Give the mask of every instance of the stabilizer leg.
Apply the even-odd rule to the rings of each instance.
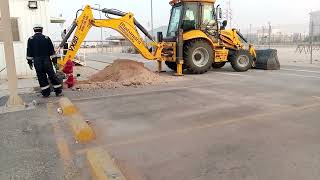
[[[183,61],[179,61],[177,64],[177,73],[176,71],[175,76],[184,76],[183,71],[182,64],[183,66]]]

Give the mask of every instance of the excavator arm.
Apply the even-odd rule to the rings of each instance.
[[[61,48],[69,38],[75,29],[75,33],[65,57],[57,62],[62,68],[68,60],[73,60],[89,31],[93,27],[101,27],[110,28],[115,30],[124,36],[127,40],[131,42],[132,44],[139,52],[143,57],[149,60],[156,60],[163,61],[168,59],[163,56],[163,49],[168,47],[175,47],[175,43],[167,43],[163,42],[157,43],[154,41],[152,37],[147,31],[134,17],[133,13],[125,13],[117,10],[111,9],[94,9],[87,5],[83,10],[82,14],[77,18],[75,20],[70,30],[67,34],[65,38],[61,43],[59,47]],[[144,34],[151,40],[150,44],[154,47],[155,51],[150,52],[145,42],[141,37],[138,31],[138,29]],[[101,11],[107,15],[108,19],[95,19],[92,10],[96,10]],[[110,18],[109,15],[119,16],[119,18]],[[175,58],[175,53],[171,56]]]
[[[244,47],[244,43],[243,45],[242,41],[249,44],[249,48],[248,50],[251,55],[255,58],[256,58],[256,54],[254,46],[252,44],[248,43],[247,39],[238,31],[235,29],[232,29],[228,30],[222,30],[220,35],[220,39],[221,39],[225,47],[236,50],[239,49],[243,49]]]

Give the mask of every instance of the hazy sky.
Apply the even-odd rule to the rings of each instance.
[[[233,13],[233,21],[232,23],[234,27],[242,29],[247,29],[251,23],[255,27],[260,27],[270,22],[275,26],[280,25],[296,24],[307,25],[309,18],[309,12],[313,10],[320,10],[320,0],[306,0],[302,1],[294,0],[231,0],[231,6]],[[75,12],[84,5],[89,4],[93,6],[98,3],[104,8],[115,8],[127,12],[129,11],[134,13],[136,18],[148,29],[150,28],[150,0],[75,0],[51,0],[51,16],[57,16],[61,14],[68,20],[66,24],[69,25],[72,20],[75,16]],[[153,0],[154,6],[154,26],[156,27],[167,24],[169,20],[169,15],[171,6],[168,4],[169,0]],[[217,4],[221,4],[222,8],[226,8],[226,0],[217,0]],[[109,34],[113,31],[108,30],[105,34]],[[94,35],[96,33],[91,33],[91,39]],[[96,17],[98,17],[97,13]]]

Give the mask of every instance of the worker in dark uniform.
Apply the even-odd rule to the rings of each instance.
[[[63,46],[63,55],[65,56],[67,54],[68,48],[68,44],[66,41]],[[61,34],[62,41],[63,40],[64,40],[67,34],[67,30],[65,28]]]
[[[36,71],[41,90],[43,97],[49,97],[51,93],[50,85],[48,79],[49,78],[52,85],[56,94],[56,96],[60,96],[62,93],[62,87],[61,82],[58,78],[53,68],[52,61],[56,60],[56,58],[53,44],[50,38],[42,34],[43,28],[40,24],[33,27],[35,34],[29,38],[27,48],[27,59],[30,69],[33,70],[33,65]]]

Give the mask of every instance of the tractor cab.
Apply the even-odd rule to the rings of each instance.
[[[214,6],[215,0],[174,0],[169,3],[172,7],[170,20],[167,33],[167,38],[172,38],[177,37],[178,31],[179,29],[183,29],[184,33],[192,30],[199,30],[203,31],[208,32],[213,35],[217,33],[218,29],[218,25],[215,13],[215,8]]]

